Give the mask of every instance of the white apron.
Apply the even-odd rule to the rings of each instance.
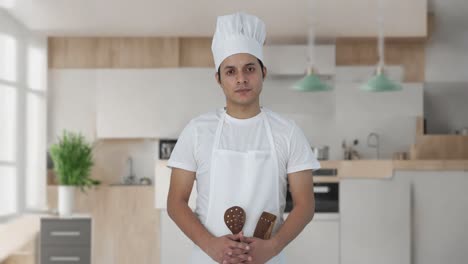
[[[279,176],[277,155],[270,125],[266,115],[262,109],[261,114],[270,147],[268,151],[257,150],[242,152],[223,149],[219,149],[220,140],[222,135],[222,130],[226,112],[222,113],[215,135],[211,158],[210,177],[210,190],[208,212],[204,225],[212,235],[219,237],[231,233],[224,222],[224,214],[227,209],[233,206],[240,206],[246,211],[246,222],[243,229],[245,236],[252,237],[258,220],[263,211],[275,214],[277,219],[273,232],[274,235],[282,223],[279,205]],[[190,263],[195,264],[205,264],[216,263],[195,244]],[[270,264],[285,264],[283,252],[266,263]]]

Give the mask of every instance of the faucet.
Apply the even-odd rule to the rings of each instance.
[[[123,183],[128,184],[134,184],[136,180],[136,178],[133,171],[133,160],[131,156],[127,159],[127,163],[129,167],[129,175],[123,178]]]
[[[379,151],[380,144],[379,143],[379,135],[377,133],[373,132],[369,134],[367,138],[367,143],[368,147],[375,148],[376,148],[376,156],[378,160],[380,158]],[[373,142],[371,142],[373,138],[374,142],[375,141],[375,143]]]

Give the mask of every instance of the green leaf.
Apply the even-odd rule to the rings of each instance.
[[[59,138],[57,143],[52,145],[49,150],[51,158],[54,164],[54,169],[57,175],[59,184],[62,185],[70,185],[79,187],[83,191],[87,188],[100,184],[101,182],[90,178],[91,169],[94,164],[93,159],[93,152],[92,145],[86,141],[84,136],[79,133],[75,133],[64,130],[61,138]]]

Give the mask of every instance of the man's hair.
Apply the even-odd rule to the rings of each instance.
[[[261,67],[262,73],[262,77],[265,78],[264,71],[264,66],[263,62],[259,59],[257,57],[257,60],[259,63]],[[218,81],[221,82],[220,65],[218,68]]]

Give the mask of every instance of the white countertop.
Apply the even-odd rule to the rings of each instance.
[[[312,222],[313,221],[336,221],[340,219],[340,214],[338,213],[317,213],[317,211],[314,215]],[[288,217],[289,213],[284,213],[284,219],[286,219]]]

